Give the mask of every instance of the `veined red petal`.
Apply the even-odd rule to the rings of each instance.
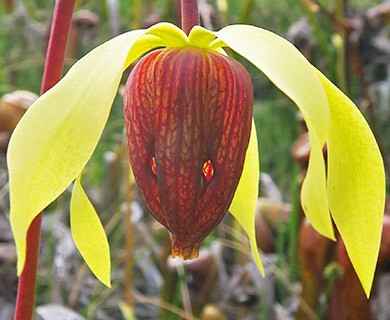
[[[136,66],[130,75],[126,85],[125,102],[125,114],[130,160],[139,189],[142,196],[154,217],[164,225],[173,235],[172,254],[186,259],[196,257],[202,240],[216,227],[227,212],[240,178],[250,134],[253,103],[253,95],[250,77],[245,69],[233,59],[209,50],[189,47],[157,50],[144,57]]]

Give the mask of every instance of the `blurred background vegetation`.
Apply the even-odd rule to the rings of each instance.
[[[235,54],[230,53],[246,66],[252,76],[255,95],[254,115],[257,126],[263,177],[261,196],[267,199],[259,205],[267,221],[266,232],[259,231],[259,241],[271,241],[271,248],[262,248],[268,277],[260,280],[249,255],[246,240],[235,223],[228,217],[206,241],[204,259],[189,265],[168,259],[169,237],[147,214],[131,182],[124,183],[126,150],[123,145],[123,131],[122,102],[120,93],[115,101],[110,118],[98,147],[85,173],[89,194],[97,205],[110,240],[113,266],[113,290],[107,289],[97,282],[89,272],[74,249],[68,230],[68,192],[49,208],[45,218],[37,305],[44,306],[52,302],[69,308],[88,319],[130,319],[135,313],[138,319],[276,319],[293,319],[299,310],[300,275],[298,263],[298,226],[301,220],[299,204],[299,183],[308,150],[304,127],[294,104],[250,64]],[[390,1],[367,0],[199,0],[202,24],[209,29],[217,30],[227,24],[244,23],[266,28],[285,37],[296,45],[306,57],[351,97],[369,121],[382,149],[387,165],[390,152],[389,125],[390,49],[389,34]],[[0,97],[16,90],[26,90],[39,93],[54,1],[2,0],[0,7]],[[136,28],[147,27],[159,21],[167,21],[180,25],[179,0],[78,0],[76,6],[65,67],[66,71],[79,58],[101,43],[122,32]],[[324,316],[329,295],[338,272],[331,272],[321,290],[321,301],[313,311],[309,305],[306,319],[318,319]],[[7,295],[0,290],[0,310],[6,303],[13,306],[12,280]],[[209,283],[209,287],[198,289],[198,284],[204,282]],[[214,318],[206,318],[205,313],[220,314]],[[2,205],[2,216],[7,217],[6,205]],[[7,184],[0,181],[1,190],[6,191]],[[2,192],[0,201],[6,202],[6,192]],[[0,269],[0,278],[4,276],[4,269]],[[11,270],[6,276],[15,277]],[[129,287],[133,287],[133,294],[129,294]]]

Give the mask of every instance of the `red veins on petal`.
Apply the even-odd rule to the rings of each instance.
[[[252,85],[247,71],[233,59],[209,50],[196,48],[168,48],[149,53],[135,66],[127,81],[124,100],[124,109],[130,161],[141,195],[154,217],[172,233],[172,254],[187,259],[196,257],[202,240],[217,226],[229,208],[240,178],[250,134],[253,103]]]

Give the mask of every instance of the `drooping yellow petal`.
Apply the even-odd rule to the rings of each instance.
[[[248,235],[253,256],[258,267],[264,277],[264,270],[259,255],[256,241],[255,226],[255,209],[258,196],[259,172],[259,167],[258,148],[255,124],[252,119],[252,126],[250,139],[244,164],[244,168],[232,202],[229,210],[237,220]]]
[[[110,260],[110,254],[108,241],[103,227],[97,214],[81,185],[80,178],[79,176],[75,181],[73,189],[70,206],[70,221],[72,236],[76,246],[87,264],[96,277],[104,284],[110,288],[110,269],[111,265]]]
[[[329,108],[324,90],[312,66],[300,52],[290,43],[276,34],[257,27],[244,25],[235,25],[226,27],[214,34],[232,49],[247,59],[267,75],[272,82],[296,103],[303,115],[309,130],[311,144],[310,163],[301,194],[303,207],[308,218],[313,226],[322,234],[334,240],[334,235],[327,202],[325,166],[322,154],[322,148],[328,135],[329,123]]]
[[[12,136],[7,154],[8,160],[11,208],[10,218],[18,253],[18,275],[22,271],[25,259],[26,239],[26,232],[33,218],[63,192],[68,185],[76,178],[89,159],[97,143],[105,124],[120,81],[128,53],[134,42],[144,33],[141,29],[123,34],[103,44],[92,51],[76,63],[58,84],[39,98],[29,109],[18,125]],[[130,61],[138,57],[132,56]]]
[[[362,114],[352,102],[322,74],[318,72],[319,77],[324,87],[329,101],[331,120],[328,142],[328,186],[329,204],[332,216],[344,242],[349,256],[358,276],[367,295],[369,296],[374,275],[380,245],[385,199],[385,177],[383,161],[378,146],[372,133]]]

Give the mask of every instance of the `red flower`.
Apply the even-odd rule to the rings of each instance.
[[[188,259],[198,256],[198,249],[203,239],[216,227],[227,212],[240,178],[250,134],[253,103],[253,95],[250,77],[242,65],[230,57],[205,49],[187,47],[158,50],[147,55],[139,62],[131,73],[126,84],[125,103],[125,114],[130,160],[140,192],[153,216],[171,232],[173,237],[172,254]]]

